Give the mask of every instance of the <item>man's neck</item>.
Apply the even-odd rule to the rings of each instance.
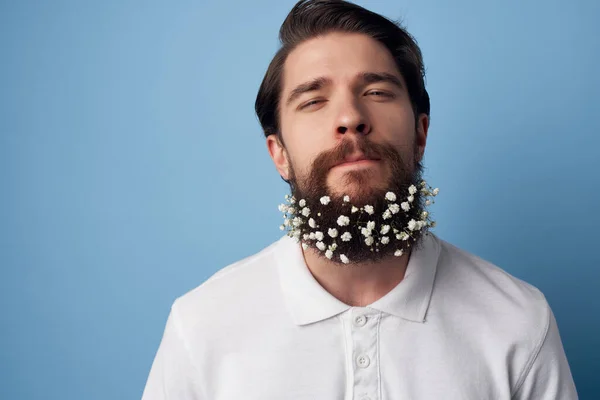
[[[410,256],[410,252],[398,257],[392,255],[378,262],[347,265],[339,265],[318,254],[316,250],[309,248],[303,252],[305,261],[311,273],[322,287],[339,300],[349,305],[363,307],[376,301],[389,292],[403,280]]]

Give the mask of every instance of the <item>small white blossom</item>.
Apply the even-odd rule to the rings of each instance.
[[[288,206],[284,204],[280,204],[278,207],[279,211],[282,212],[287,212],[287,210]]]
[[[425,203],[426,206],[427,204],[427,206],[431,204],[431,202],[428,198]]]
[[[427,211],[423,211],[421,214],[422,218],[424,219],[428,217],[429,213]]]
[[[410,236],[405,232],[402,232],[398,235],[400,235],[400,239],[404,241],[408,240]]]
[[[337,224],[340,226],[345,226],[349,225],[349,223],[350,219],[346,216],[342,215],[337,219]]]
[[[384,245],[389,243],[389,237],[387,236],[382,236],[380,239],[381,243],[384,244]]]
[[[310,214],[310,209],[308,207],[304,207],[301,212],[305,217],[308,217]]]
[[[281,231],[285,230],[285,226],[284,225],[280,225],[280,230],[283,230]]]
[[[356,213],[359,209],[357,207],[353,206],[352,205],[351,212],[352,213]]]
[[[331,259],[333,255],[333,252],[332,251],[328,249],[325,253],[325,256],[329,259]]]
[[[337,249],[337,245],[336,243],[332,243],[329,247],[329,248],[331,251],[335,251]]]
[[[337,229],[333,228],[329,228],[328,231],[329,236],[333,238],[337,237],[338,233]]]
[[[372,215],[374,213],[374,209],[373,206],[369,205],[365,205],[364,208],[365,212],[366,212],[370,215]]]
[[[319,250],[324,251],[326,248],[325,244],[323,242],[319,241],[316,244],[316,246]]]
[[[343,232],[345,233],[341,235],[341,240],[346,242],[351,240],[352,236],[350,233],[351,232]]]
[[[402,202],[400,206],[401,206],[402,210],[407,211],[411,210],[410,209],[410,204],[407,202]]]
[[[366,237],[370,237],[371,235],[371,230],[368,229],[364,227],[362,228],[361,229],[361,234]]]
[[[283,225],[285,226],[289,226],[290,224],[290,219],[285,219]]]
[[[368,221],[367,224],[367,228],[370,232],[371,231],[375,229],[375,222],[373,221]]]
[[[308,240],[309,238],[309,234],[305,233],[304,235],[303,233],[303,238],[304,240]]]
[[[416,221],[413,219],[411,219],[408,224],[408,226],[409,230],[413,231],[413,229],[414,231],[417,225]]]
[[[315,238],[320,241],[323,240],[324,236],[324,235],[321,231],[317,231],[316,233],[315,231]]]
[[[315,240],[315,234],[314,232],[310,232],[309,237],[309,239],[314,240]]]
[[[391,218],[392,214],[390,210],[389,209],[387,210],[383,213],[383,219],[385,220]]]
[[[303,220],[299,217],[295,217],[292,222],[293,226],[296,227],[300,226],[303,222]]]
[[[410,195],[409,197],[408,195],[408,199],[407,197],[408,202],[412,203],[414,200],[414,196]]]
[[[306,203],[305,199],[301,199],[298,204],[299,204],[300,207],[305,207]]]
[[[394,214],[398,213],[400,210],[400,206],[398,204],[394,203],[388,206],[389,210]]]
[[[387,192],[385,196],[386,199],[390,201],[395,201],[396,199],[396,195],[392,192]]]
[[[416,229],[419,230],[421,230],[423,227],[425,223],[424,221],[417,221],[417,225]]]
[[[400,250],[397,250],[393,253],[395,254],[393,255],[398,257],[403,255],[403,250],[399,249]]]
[[[343,254],[340,254],[340,259],[344,264],[348,264],[349,262],[349,260],[347,256]]]
[[[287,209],[288,214],[294,214],[296,213],[296,209],[293,207],[288,207],[288,211]]]
[[[364,241],[367,246],[371,246],[373,244],[374,240],[375,239],[371,236],[367,236],[369,237],[366,237]]]
[[[315,228],[316,227],[316,223],[314,219],[312,218],[310,218],[309,221],[309,225],[311,228]]]
[[[347,195],[346,194],[343,198],[344,203],[345,202],[349,202],[350,201],[350,197]]]
[[[329,204],[330,200],[330,197],[328,196],[324,196],[320,198],[320,202],[324,205],[325,205]]]
[[[409,190],[409,194],[412,195],[416,193],[417,191],[417,189],[415,185],[411,185],[408,190]]]
[[[387,234],[390,230],[390,225],[383,225],[381,228],[380,233],[383,235]]]
[[[302,248],[305,250],[309,247],[306,243],[302,243]]]
[[[435,196],[439,193],[439,188],[435,188],[432,193],[433,193],[434,197]]]
[[[293,204],[297,201],[296,200],[295,197],[292,196],[289,200],[290,203]]]

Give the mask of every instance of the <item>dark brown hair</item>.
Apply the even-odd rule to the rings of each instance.
[[[424,81],[425,71],[421,52],[414,38],[399,24],[355,4],[341,0],[300,0],[292,9],[281,26],[279,33],[279,38],[282,46],[278,51],[271,62],[263,79],[256,98],[255,110],[265,135],[279,134],[279,104],[281,95],[283,67],[288,55],[301,43],[309,39],[332,32],[361,33],[381,42],[391,53],[401,74],[406,82],[415,117],[423,113],[430,115],[430,104]]]

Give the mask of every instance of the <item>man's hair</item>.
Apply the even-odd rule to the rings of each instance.
[[[405,80],[415,116],[424,113],[430,115],[430,104],[424,81],[425,71],[421,52],[414,38],[399,24],[355,4],[341,0],[300,0],[292,9],[281,26],[279,33],[279,38],[282,45],[269,65],[258,92],[255,104],[255,110],[265,135],[280,134],[279,117],[279,106],[281,95],[284,64],[289,54],[301,43],[312,38],[334,32],[358,33],[366,35],[382,43],[391,53],[401,74]]]

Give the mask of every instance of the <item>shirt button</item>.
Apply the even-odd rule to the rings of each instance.
[[[359,355],[356,360],[358,366],[362,368],[367,368],[370,364],[370,360],[368,356],[366,355]]]
[[[367,318],[363,315],[360,315],[355,317],[354,322],[355,325],[361,327],[365,325],[366,323]]]

